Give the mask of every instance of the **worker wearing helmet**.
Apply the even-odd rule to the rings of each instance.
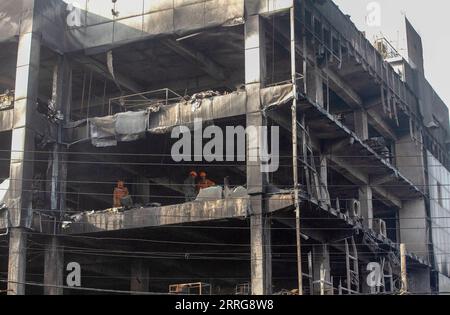
[[[211,187],[216,186],[216,183],[208,179],[207,180],[207,176],[206,172],[202,171],[199,175],[200,175],[200,179],[198,183],[197,184],[197,192],[199,192],[203,189],[206,189]]]
[[[185,196],[186,203],[187,202],[191,202],[195,200],[197,196],[196,189],[196,182],[198,175],[195,171],[191,171],[189,175],[184,182],[183,189]]]

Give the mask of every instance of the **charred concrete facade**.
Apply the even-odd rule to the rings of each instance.
[[[446,257],[448,169],[449,114],[446,107],[424,78],[422,51],[411,51],[408,61],[388,51],[388,44],[371,44],[332,1],[256,0],[187,0],[171,1],[138,0],[134,1],[86,0],[72,3],[57,0],[2,1],[0,27],[0,80],[1,94],[0,143],[3,208],[0,212],[0,291],[10,294],[168,293],[171,284],[204,283],[211,286],[212,294],[252,293],[256,295],[292,292],[303,294],[362,294],[437,293],[446,291],[450,267]],[[280,130],[280,167],[275,173],[261,173],[261,162],[208,162],[201,160],[177,164],[171,157],[172,131],[179,126],[193,127],[194,120],[201,119],[206,126],[278,126]],[[206,170],[213,180],[225,187],[216,194],[185,203],[182,184],[191,169]],[[123,211],[111,210],[112,192],[117,179],[125,180],[136,203]],[[71,261],[81,265],[81,287],[69,287],[66,278]],[[407,23],[412,48],[421,40]],[[374,264],[380,268],[378,283],[370,286]],[[247,158],[259,149],[249,140],[245,146]]]

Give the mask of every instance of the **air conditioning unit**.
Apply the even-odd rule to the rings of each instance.
[[[385,221],[381,219],[374,219],[373,222],[373,230],[377,233],[387,238],[387,226]]]
[[[357,220],[361,219],[361,205],[360,201],[356,199],[351,199],[350,202],[348,209],[349,213],[349,217],[355,220]]]

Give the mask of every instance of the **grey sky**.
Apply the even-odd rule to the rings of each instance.
[[[446,0],[430,0],[426,1],[414,0],[333,0],[341,9],[345,13],[351,15],[351,19],[360,30],[367,32],[367,36],[371,39],[377,34],[381,32],[403,53],[402,49],[404,38],[404,16],[405,13],[407,17],[421,36],[424,48],[425,70],[426,77],[447,105],[450,106],[450,30],[449,23],[450,1]],[[368,26],[366,22],[366,17],[369,13],[367,6],[371,2],[376,2],[380,4],[381,8],[381,27]]]

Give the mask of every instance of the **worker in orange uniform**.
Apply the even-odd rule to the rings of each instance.
[[[203,171],[199,173],[200,178],[199,182],[197,184],[197,190],[199,193],[202,189],[206,189],[211,187],[216,186],[216,183],[208,179],[207,180],[207,176],[206,172]]]
[[[114,193],[113,198],[114,208],[118,208],[122,207],[122,198],[129,196],[129,192],[127,187],[125,187],[125,183],[121,180],[120,179],[117,183],[117,187],[114,189]]]

